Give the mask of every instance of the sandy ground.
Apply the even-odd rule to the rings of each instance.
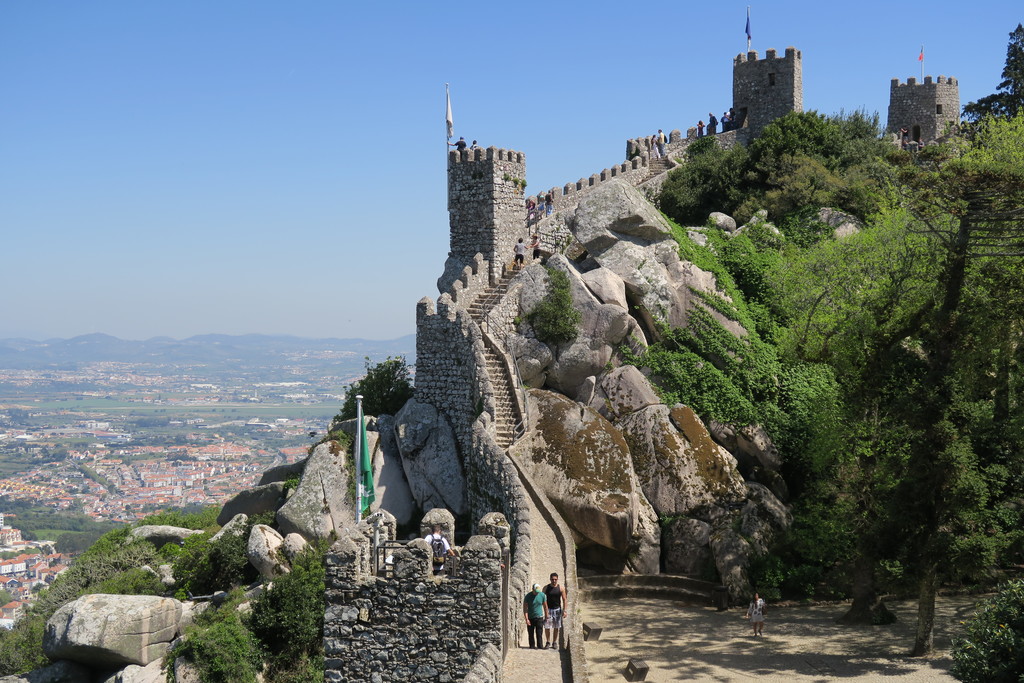
[[[625,670],[630,657],[640,657],[651,667],[646,681],[656,683],[672,681],[859,681],[956,681],[948,672],[951,662],[949,654],[951,638],[979,598],[969,596],[938,599],[935,636],[936,655],[929,658],[911,658],[905,655],[912,648],[916,617],[916,602],[906,601],[888,603],[899,619],[894,625],[854,627],[837,625],[834,620],[845,612],[845,605],[769,608],[762,637],[754,638],[742,608],[723,611],[651,599],[593,601],[583,605],[584,619],[604,628],[599,640],[585,643],[592,683],[627,681]]]

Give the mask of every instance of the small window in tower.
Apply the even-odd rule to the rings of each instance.
[[[941,103],[937,104],[936,105],[936,114],[939,115],[943,114],[943,106]]]
[[[776,74],[774,73],[769,73],[768,76],[768,81],[771,86],[775,85],[775,78]]]

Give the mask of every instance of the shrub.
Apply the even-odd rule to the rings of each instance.
[[[1024,678],[1024,580],[1019,579],[1006,583],[994,597],[981,603],[977,612],[966,624],[964,637],[954,640],[952,655],[954,662],[951,673],[960,680],[970,683],[1016,683]]]
[[[549,282],[548,290],[544,297],[526,317],[539,340],[549,344],[558,344],[570,342],[578,336],[581,314],[573,304],[568,277],[563,271],[548,267],[547,270]]]
[[[195,623],[186,629],[185,638],[169,651],[165,661],[171,662],[178,657],[184,657],[190,660],[199,670],[202,683],[253,683],[262,664],[258,645],[243,623],[237,607],[242,597],[239,591],[228,601],[219,607],[209,609],[198,616]]]
[[[165,525],[197,530],[209,529],[217,526],[216,519],[221,508],[217,506],[209,506],[195,512],[189,512],[173,509],[164,511],[147,517],[140,521],[139,525]]]
[[[187,537],[174,560],[173,569],[179,588],[179,593],[207,594],[220,590],[228,590],[237,585],[247,584],[256,579],[257,573],[247,560],[247,543],[252,527],[258,524],[270,524],[273,520],[273,512],[250,517],[241,535],[225,534],[215,543],[210,542],[211,532]]]
[[[254,602],[250,620],[250,627],[256,639],[261,643],[271,669],[291,670],[299,660],[317,659],[321,654],[323,636],[325,577],[323,562],[326,544],[321,543],[309,546],[293,560],[291,572],[274,580],[273,586]]]
[[[30,612],[18,620],[10,631],[0,630],[0,675],[5,676],[26,672],[49,665],[50,661],[43,652],[42,643],[46,619],[40,615]]]

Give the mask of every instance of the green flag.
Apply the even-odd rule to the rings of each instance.
[[[358,438],[359,451],[357,455],[359,479],[357,483],[359,490],[359,512],[360,516],[369,510],[375,498],[372,469],[364,419],[362,413],[361,401],[357,402]]]

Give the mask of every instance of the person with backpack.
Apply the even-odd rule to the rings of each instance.
[[[440,525],[436,524],[432,526],[432,532],[423,539],[430,545],[433,558],[433,571],[434,575],[439,575],[444,572],[445,564],[448,557],[455,557],[455,552],[448,540],[442,535]]]

